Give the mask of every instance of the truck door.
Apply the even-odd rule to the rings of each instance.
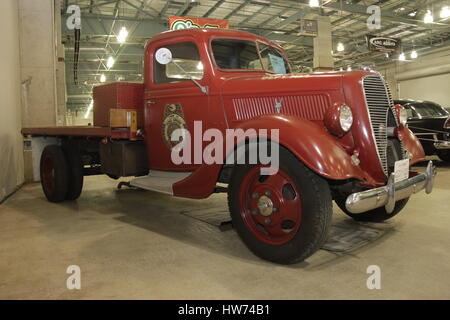
[[[207,83],[202,60],[197,45],[192,41],[178,41],[174,43],[172,39],[172,43],[165,44],[161,43],[156,44],[154,48],[150,50],[151,54],[147,58],[150,65],[146,72],[151,72],[147,79],[145,115],[146,124],[145,133],[150,169],[178,171],[191,171],[198,167],[194,162],[193,152],[194,136],[194,121],[202,121],[203,131],[208,127],[209,105],[209,97],[190,79],[189,75],[203,85]],[[178,128],[188,129],[192,137],[191,150],[192,159],[191,163],[176,165],[171,161],[171,150],[176,143],[171,141],[171,133]],[[171,50],[174,61],[190,75],[184,74],[173,62],[166,65],[159,64],[156,60],[154,54],[161,46]]]

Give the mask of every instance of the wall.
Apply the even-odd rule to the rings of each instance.
[[[2,30],[2,47],[0,51],[0,85],[0,179],[0,201],[10,194],[22,183],[24,178],[23,167],[22,138],[20,133],[21,125],[20,57],[19,34],[19,19],[18,4],[16,0],[0,0],[0,30]]]
[[[446,107],[450,107],[450,54],[448,50],[443,50],[422,56],[417,59],[403,62],[397,62],[388,66],[384,67],[381,71],[387,80],[393,92],[394,98],[400,98],[422,100],[428,100],[436,102]]]

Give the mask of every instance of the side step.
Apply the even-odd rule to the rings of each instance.
[[[141,177],[136,178],[130,181],[131,186],[147,190],[173,195],[173,184],[177,183],[192,174],[192,172],[181,172],[161,171],[151,170],[149,175]]]

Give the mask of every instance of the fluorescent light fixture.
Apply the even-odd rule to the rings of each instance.
[[[122,27],[117,37],[117,41],[122,44],[125,43],[126,40],[128,36],[128,29],[127,31],[126,27]]]
[[[93,100],[91,100],[91,101],[84,116],[84,119],[88,119],[91,112],[93,108]]]
[[[449,18],[450,16],[450,10],[449,6],[445,6],[443,7],[442,8],[440,13],[440,17],[443,19]]]
[[[339,52],[343,52],[345,49],[345,47],[343,43],[341,42],[339,42],[337,46],[337,51]]]
[[[107,61],[107,65],[108,69],[110,69],[114,66],[115,62],[114,58],[110,56]]]
[[[411,59],[415,59],[418,58],[418,54],[416,50],[414,50],[412,51],[410,57],[411,55]]]
[[[309,2],[309,6],[312,7],[319,7],[320,5],[319,0],[310,0]]]
[[[434,22],[434,18],[433,15],[430,10],[428,10],[424,17],[424,23],[429,24]]]
[[[406,61],[406,57],[405,53],[402,52],[399,56],[399,61]]]
[[[106,82],[106,76],[103,74],[101,74],[100,79],[101,84],[102,83]]]

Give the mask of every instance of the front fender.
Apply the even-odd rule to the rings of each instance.
[[[404,126],[399,126],[397,130],[396,134],[399,140],[403,142],[405,149],[411,154],[410,161],[410,165],[420,162],[425,161],[425,153],[422,145],[418,138],[416,137],[410,129]]]
[[[354,178],[359,180],[368,181],[372,180],[360,167],[353,164],[351,157],[326,130],[325,128],[309,120],[286,115],[265,115],[240,123],[233,129],[241,129],[245,131],[249,129],[267,129],[270,136],[270,130],[279,129],[279,144],[285,147],[297,157],[300,161],[317,174],[328,179],[337,180],[342,180]],[[243,142],[238,140],[238,144]],[[228,154],[232,151],[228,149]]]

